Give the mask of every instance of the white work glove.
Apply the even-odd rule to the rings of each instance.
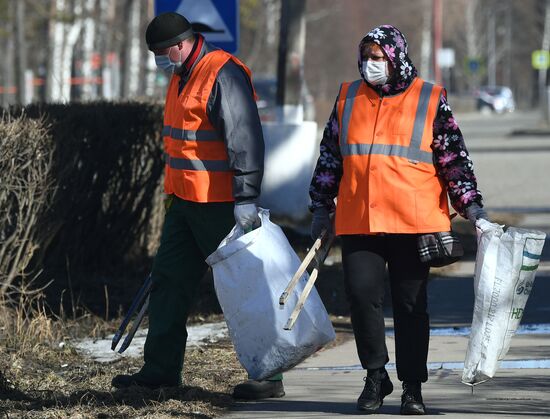
[[[478,219],[482,219],[489,220],[489,218],[485,210],[481,207],[475,202],[471,203],[466,209],[466,215],[469,221],[475,226]]]
[[[236,203],[234,209],[234,215],[236,223],[242,228],[245,233],[246,233],[252,230],[256,227],[260,225],[261,221],[258,215],[258,208],[256,204],[252,202],[245,203]]]
[[[324,229],[327,230],[327,233],[332,234],[334,229],[332,219],[328,210],[326,207],[318,207],[313,210],[312,222],[311,225],[311,235],[312,239],[316,240]]]

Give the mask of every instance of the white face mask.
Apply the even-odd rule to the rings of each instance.
[[[161,55],[155,55],[155,62],[158,68],[164,71],[167,75],[171,75],[175,72],[182,66],[181,62],[173,61],[170,57],[170,49],[167,54]],[[180,55],[181,58],[181,52]]]
[[[388,65],[387,61],[377,61],[367,60],[362,62],[362,66],[363,74],[368,82],[374,85],[381,85],[385,84],[388,78]]]
[[[169,55],[156,55],[155,58],[155,62],[158,68],[162,70],[168,75],[172,75],[175,71],[181,64],[174,62],[170,59]]]

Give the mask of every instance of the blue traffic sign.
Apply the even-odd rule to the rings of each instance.
[[[207,41],[233,54],[238,51],[239,43],[239,0],[155,0],[155,15],[168,11],[176,12],[186,17],[191,23],[195,32],[201,33]]]
[[[477,59],[473,58],[468,60],[468,67],[471,73],[475,74],[479,71],[480,67],[480,61]]]

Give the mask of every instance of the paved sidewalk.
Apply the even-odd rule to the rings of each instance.
[[[535,418],[550,417],[550,213],[523,214],[519,227],[544,230],[547,234],[547,241],[534,285],[522,319],[521,328],[513,338],[509,352],[494,378],[472,389],[461,383],[461,378],[469,331],[462,329],[471,325],[474,299],[473,284],[474,261],[464,261],[453,265],[453,269],[441,271],[434,270],[434,277],[428,286],[429,306],[432,329],[428,362],[430,379],[422,387],[428,415],[444,415],[449,418]],[[279,399],[268,399],[256,402],[238,402],[225,419],[272,418],[352,418],[361,414],[355,408],[356,401],[363,388],[364,371],[360,367],[351,330],[350,340],[334,348],[321,351],[284,375],[286,397]],[[387,397],[376,418],[393,417],[399,414],[401,389],[393,364],[388,364],[388,370],[395,387],[393,393]],[[385,315],[388,334],[386,339],[391,363],[395,361],[391,314],[390,310]]]
[[[456,365],[446,363],[463,361],[468,336],[432,336],[429,360],[430,369],[429,380],[422,388],[429,415],[444,415],[449,418],[550,417],[550,369],[545,368],[531,369],[521,368],[526,357],[548,364],[550,356],[550,334],[518,335],[514,337],[507,359],[517,368],[499,370],[495,378],[474,388],[473,395],[471,388],[459,382],[463,369],[447,369]],[[235,404],[234,410],[224,418],[351,418],[361,414],[355,410],[356,399],[362,390],[364,373],[360,368],[355,349],[355,342],[351,340],[335,348],[322,351],[283,376],[287,395],[280,399],[269,399],[256,402],[240,402]],[[401,390],[394,369],[388,369],[395,387],[394,393],[388,396],[376,417],[392,417],[399,414]],[[388,350],[393,350],[393,338],[387,336]],[[389,359],[395,359],[392,352]]]

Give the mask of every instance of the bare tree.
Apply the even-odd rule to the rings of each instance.
[[[27,266],[38,248],[37,225],[40,216],[47,207],[52,191],[51,169],[52,157],[51,139],[44,127],[43,121],[26,119],[22,117],[15,120],[1,121],[0,126],[0,285],[0,297],[9,289],[15,278],[25,276]]]

